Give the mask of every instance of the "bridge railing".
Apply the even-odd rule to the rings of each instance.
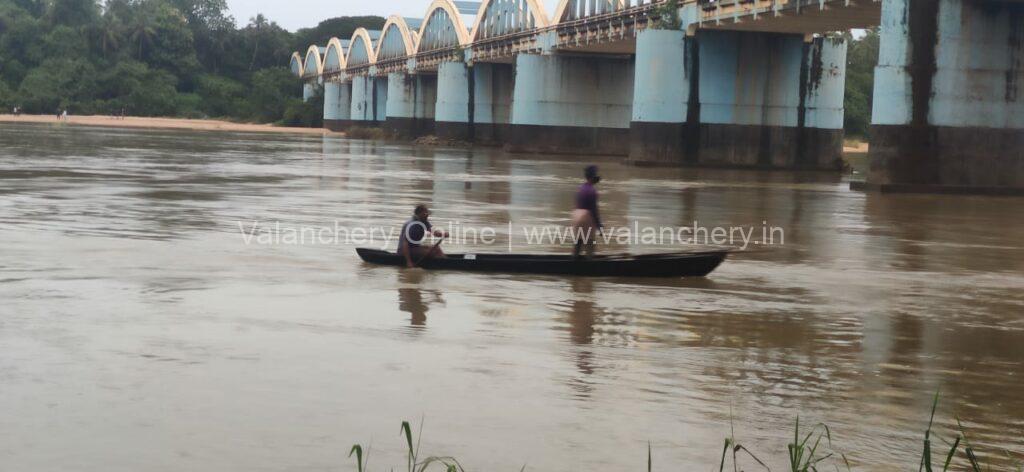
[[[629,37],[634,37],[641,30],[652,26],[655,22],[660,21],[662,14],[661,9],[667,2],[663,0],[645,1],[639,0],[635,6],[629,4],[629,0],[625,0],[621,5],[621,9],[562,22],[552,27],[557,31],[559,47],[578,47],[593,43],[620,41]]]
[[[696,0],[701,9],[701,22],[713,21],[717,24],[730,19],[738,23],[742,17],[751,17],[755,19],[762,15],[769,14],[773,16],[779,16],[785,12],[792,12],[798,14],[805,10],[826,10],[832,5],[837,5],[848,7],[856,3],[855,0]],[[877,4],[880,0],[868,0]]]

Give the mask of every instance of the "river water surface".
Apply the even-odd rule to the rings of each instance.
[[[785,244],[734,256],[706,280],[630,280],[419,272],[366,266],[348,244],[247,244],[239,225],[279,223],[285,227],[397,227],[419,201],[433,204],[435,222],[496,227],[499,250],[511,240],[514,251],[565,252],[554,245],[527,247],[514,236],[520,226],[559,224],[566,219],[584,158],[532,156],[295,136],[2,125],[0,140],[0,471],[270,471],[353,470],[346,453],[354,442],[371,448],[371,470],[405,467],[400,421],[424,422],[422,454],[451,454],[476,471],[644,470],[649,442],[656,470],[716,470],[724,437],[734,436],[777,470],[783,469],[794,420],[830,425],[835,448],[864,470],[914,470],[934,391],[943,394],[935,422],[945,438],[959,415],[977,448],[1000,467],[1024,454],[1024,222],[1020,198],[858,194],[836,175],[634,168],[603,160],[602,214],[608,225],[763,225],[785,228]],[[489,249],[451,246],[448,251]]]

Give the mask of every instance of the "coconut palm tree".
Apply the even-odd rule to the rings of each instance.
[[[97,42],[103,57],[107,57],[109,53],[116,51],[121,47],[123,24],[117,16],[109,12],[102,17],[101,23],[93,28],[92,34]]]
[[[156,34],[156,29],[153,22],[153,15],[148,14],[148,12],[138,11],[133,17],[130,26],[130,37],[132,42],[138,44],[138,59],[141,61],[143,57],[144,47],[152,46],[154,38]]]
[[[249,70],[252,71],[255,65],[258,54],[260,42],[260,37],[262,34],[263,30],[269,26],[269,22],[263,14],[257,14],[257,16],[251,18],[248,27],[249,32],[254,38],[254,44],[252,57],[250,63]]]

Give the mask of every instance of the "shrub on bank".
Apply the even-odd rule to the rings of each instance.
[[[303,127],[322,127],[323,123],[322,113],[322,102],[318,103],[314,99],[307,102],[300,100],[292,100],[285,109],[284,116],[280,123],[286,126]]]

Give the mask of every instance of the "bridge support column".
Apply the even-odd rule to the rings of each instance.
[[[306,102],[310,101],[313,97],[315,93],[315,85],[311,82],[305,82],[303,85],[303,101]]]
[[[507,149],[513,152],[536,152],[582,154],[629,155],[629,130],[632,111],[634,71],[632,59],[628,59],[528,54],[521,54],[516,57],[516,72]]]
[[[348,125],[350,121],[351,106],[350,102],[351,96],[351,85],[348,83],[329,81],[324,84],[324,127],[333,131],[340,131],[345,129]]]
[[[439,65],[437,80],[436,122],[435,129],[437,136],[442,139],[468,141],[472,141],[472,118],[470,111],[472,96],[470,89],[472,83],[470,79],[471,70],[464,62],[444,62]]]
[[[399,72],[389,74],[387,82],[388,86],[385,128],[395,136],[402,138],[413,138],[433,133],[437,82],[436,76],[407,74]]]
[[[513,66],[508,64],[477,63],[469,67],[460,62],[441,63],[438,73],[437,122],[437,135],[442,138],[492,145],[504,144],[511,115],[514,75]]]
[[[388,82],[387,77],[359,76],[353,76],[351,86],[351,112],[350,117],[352,126],[377,126],[386,119],[387,92]]]
[[[1024,194],[1024,4],[1006,2],[947,0],[883,0],[879,65],[876,69],[870,149],[870,166],[866,187],[886,191],[921,191]]]
[[[371,78],[373,98],[373,121],[379,125],[387,120],[387,107],[388,93],[389,89],[387,76],[380,76]]]
[[[647,29],[639,33],[636,41],[636,56],[629,161],[638,164],[681,164],[697,157],[692,145],[689,153],[687,145],[697,143],[697,99],[690,94],[698,90],[696,79],[697,64],[695,38],[686,38],[684,31]]]
[[[797,169],[838,170],[841,166],[843,131],[843,93],[845,85],[846,44],[842,39],[816,38],[808,44],[801,35],[720,31],[698,32],[700,125],[697,165]]]
[[[375,121],[374,114],[375,109],[374,102],[374,87],[373,78],[361,75],[351,77],[351,104],[350,118],[352,126],[373,126]]]
[[[508,131],[511,118],[515,76],[513,64],[478,63],[473,66],[473,142],[490,145],[497,145],[505,143],[508,139]]]

